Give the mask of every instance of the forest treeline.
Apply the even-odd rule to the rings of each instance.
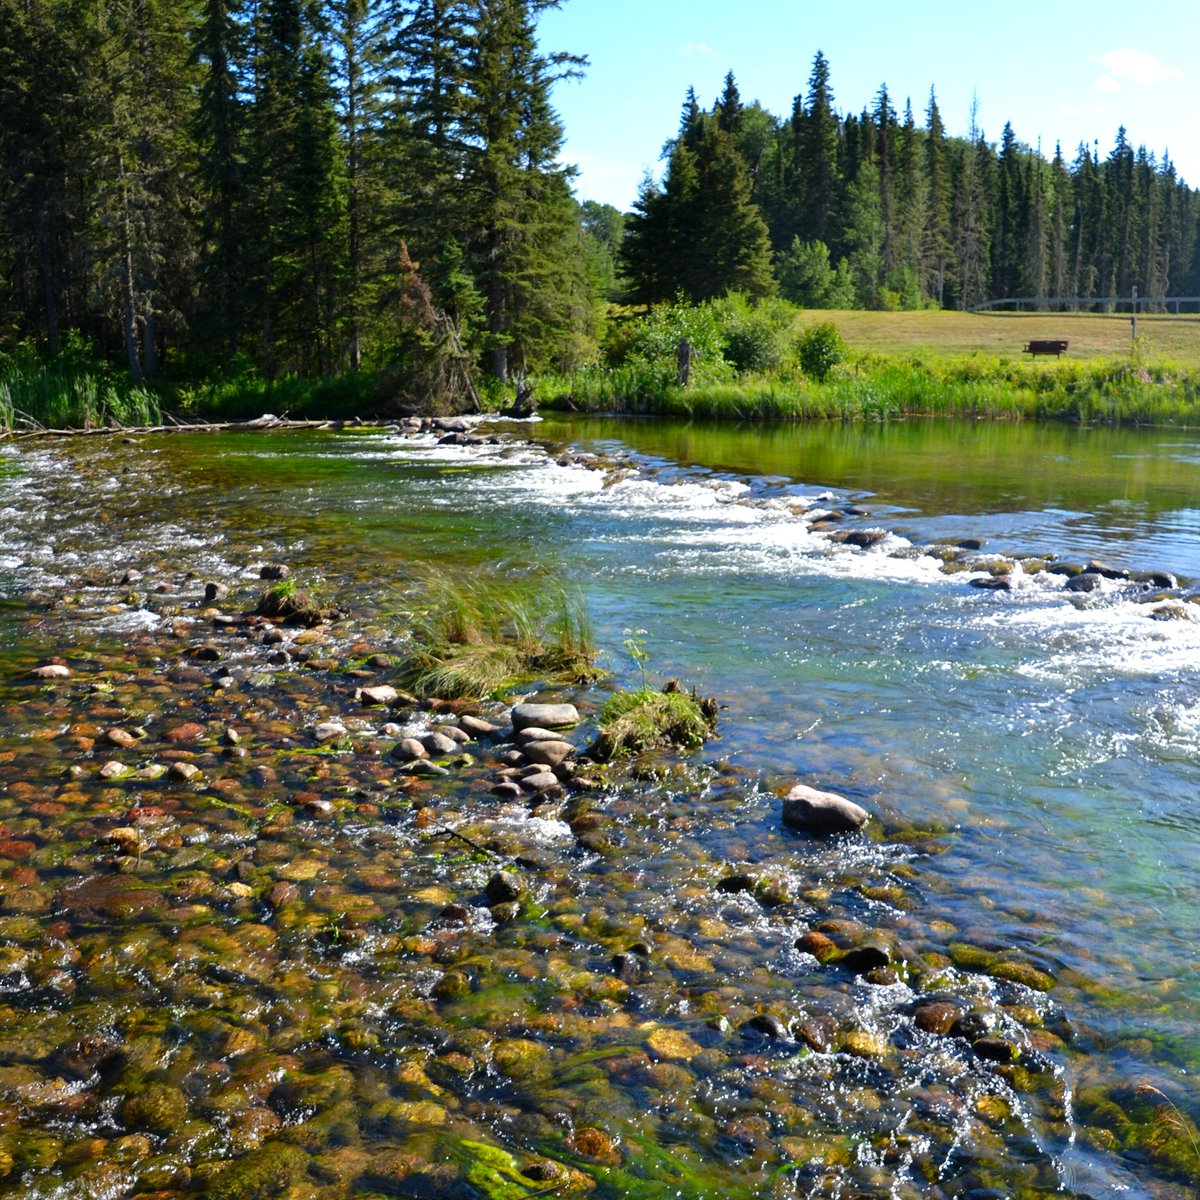
[[[135,380],[153,377],[165,362],[187,373],[247,363],[267,376],[321,376],[405,362],[452,376],[480,364],[501,378],[592,347],[598,296],[605,290],[559,153],[563,133],[549,101],[553,83],[583,67],[584,59],[538,49],[537,16],[559,0],[46,0],[0,0],[0,327],[55,349],[73,329],[126,360]]]
[[[885,85],[862,112],[841,116],[835,108],[829,62],[818,51],[804,90],[785,119],[741,99],[733,74],[710,110],[689,90],[677,135],[667,144],[665,177],[645,180],[628,226],[624,248],[631,299],[650,303],[682,294],[699,301],[737,290],[758,297],[776,292],[808,307],[914,308],[930,306],[964,309],[998,297],[1062,297],[1157,296],[1200,293],[1200,195],[1179,179],[1172,162],[1133,145],[1123,127],[1107,157],[1096,146],[1080,145],[1069,163],[1058,146],[1051,161],[1020,141],[1007,123],[997,146],[988,142],[973,110],[966,137],[948,137],[933,89],[919,125],[909,102],[900,116]]]
[[[244,372],[266,379],[388,372],[416,397],[534,371],[569,371],[595,359],[608,303],[778,295],[810,307],[967,307],[991,296],[1200,292],[1200,196],[1179,180],[1171,163],[1132,145],[1123,129],[1106,157],[1088,146],[1048,162],[1007,128],[994,146],[973,121],[967,137],[948,137],[932,91],[922,123],[896,111],[885,87],[861,114],[839,115],[823,54],[785,119],[741,99],[733,75],[710,110],[690,93],[660,181],[647,179],[631,214],[574,197],[551,93],[556,82],[583,70],[585,59],[538,46],[537,19],[558,0],[0,0],[0,349],[24,341],[54,353],[78,334],[127,367],[134,381]]]

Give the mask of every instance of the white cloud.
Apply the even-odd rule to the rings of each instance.
[[[1179,67],[1163,63],[1150,53],[1137,49],[1129,48],[1108,51],[1096,60],[1112,75],[1141,86],[1153,86],[1170,80],[1183,78],[1184,72]]]
[[[1120,83],[1110,75],[1100,75],[1096,80],[1094,84],[1094,90],[1098,92],[1111,93],[1119,92],[1122,89]]]
[[[710,56],[716,55],[716,51],[706,43],[700,42],[690,42],[681,47],[678,52],[681,57]]]
[[[1059,111],[1062,115],[1070,117],[1079,116],[1081,111],[1077,106],[1065,104],[1059,105]]]

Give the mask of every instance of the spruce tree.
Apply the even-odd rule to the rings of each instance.
[[[551,362],[571,344],[573,328],[586,332],[591,307],[577,214],[569,186],[569,171],[557,163],[563,132],[549,100],[554,81],[577,74],[587,61],[566,53],[542,53],[536,42],[536,19],[543,11],[559,7],[559,0],[478,0],[474,7],[470,47],[463,78],[466,92],[462,124],[465,149],[463,185],[468,253],[485,307],[488,370],[499,380]]]
[[[951,253],[950,218],[952,196],[948,154],[944,128],[934,91],[931,86],[927,109],[924,145],[924,168],[926,199],[921,240],[921,285],[925,295],[942,305],[944,301],[944,286]]]
[[[247,72],[248,30],[239,0],[203,0],[200,23],[192,35],[193,59],[199,64],[200,80],[192,131],[196,145],[196,172],[200,199],[198,281],[201,299],[196,325],[197,339],[215,355],[227,359],[237,346],[242,317],[241,302],[246,266],[246,221],[247,113],[242,97],[242,80]]]
[[[803,241],[820,240],[830,246],[835,232],[834,219],[839,199],[840,178],[839,165],[839,129],[830,82],[829,62],[819,50],[814,59],[808,83],[804,119],[797,137],[795,172],[799,222],[797,232]]]

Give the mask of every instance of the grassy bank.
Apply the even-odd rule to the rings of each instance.
[[[1085,363],[1030,364],[979,357],[927,361],[867,355],[841,367],[821,382],[798,373],[743,377],[680,388],[666,373],[633,369],[594,369],[554,382],[554,398],[546,406],[597,412],[616,412],[743,420],[788,420],[811,419],[882,420],[918,415],[1003,419],[1032,419],[1127,425],[1200,426],[1200,370],[1138,366],[1127,360],[1096,359]]]
[[[597,412],[621,412],[738,420],[882,420],[919,415],[999,419],[1038,419],[1096,424],[1200,426],[1200,320],[1161,316],[1140,318],[1138,341],[1131,341],[1129,318],[1098,315],[915,313],[785,311],[778,303],[754,308],[732,299],[705,306],[669,305],[626,317],[609,343],[605,362],[564,377],[544,380],[539,391],[546,406]],[[1071,345],[1067,357],[1030,359],[1021,353],[1028,340],[1067,339]],[[684,336],[697,352],[687,387],[677,383],[676,347]]]
[[[536,399],[545,408],[742,420],[884,420],[916,415],[1068,421],[1077,423],[1200,427],[1200,319],[1159,314],[1140,317],[1138,342],[1131,342],[1129,316],[1093,314],[971,314],[944,312],[801,311],[778,300],[754,307],[737,296],[703,305],[660,305],[647,312],[614,314],[601,361],[568,375],[543,375],[533,380]],[[267,379],[242,363],[198,379],[177,375],[140,387],[81,340],[71,339],[51,357],[24,345],[0,354],[0,430],[158,424],[164,420],[242,420],[270,413],[295,419],[384,418],[395,415],[403,381],[378,371],[315,379]],[[1066,357],[1031,360],[1021,353],[1026,341],[1067,338],[1071,346]],[[689,387],[676,384],[679,338],[686,338],[696,352]],[[812,359],[805,342],[823,331],[834,339],[831,357]],[[514,393],[493,383],[479,388],[489,408],[511,403]]]
[[[6,353],[0,352],[0,429],[87,428],[110,424],[145,425],[158,423],[161,418],[158,396],[150,390],[133,384],[126,375],[102,361],[82,339],[69,338],[58,353],[45,357],[26,344]]]

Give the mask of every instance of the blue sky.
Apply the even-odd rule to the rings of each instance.
[[[540,38],[545,49],[587,54],[591,62],[584,79],[557,84],[554,101],[568,134],[563,159],[578,166],[577,195],[629,208],[646,168],[658,171],[662,143],[674,134],[686,88],[693,84],[703,105],[710,106],[732,68],[745,102],[756,99],[777,116],[787,116],[796,92],[803,91],[817,49],[828,57],[837,108],[860,112],[884,82],[899,112],[908,96],[921,123],[932,84],[948,131],[959,135],[968,128],[972,94],[978,95],[980,124],[990,141],[997,141],[1008,119],[1019,139],[1051,155],[1058,139],[1069,159],[1082,139],[1108,153],[1123,123],[1132,141],[1161,155],[1167,149],[1184,179],[1200,188],[1200,0],[1010,0],[1002,5],[940,0],[904,4],[890,0],[566,0],[562,8],[543,15]]]

